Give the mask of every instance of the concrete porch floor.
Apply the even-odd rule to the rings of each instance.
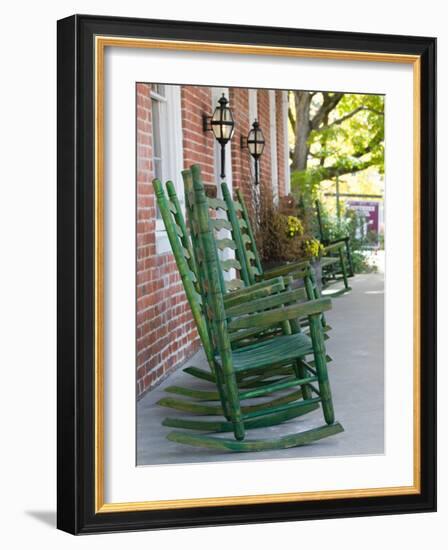
[[[137,404],[137,466],[147,465],[290,458],[296,458],[375,454],[383,454],[384,448],[384,277],[382,273],[358,275],[350,280],[353,292],[333,299],[333,309],[327,313],[327,321],[332,327],[326,349],[334,360],[328,365],[336,418],[344,427],[344,432],[306,446],[281,450],[253,453],[225,453],[183,445],[168,441],[165,436],[171,429],[161,425],[163,418],[189,416],[184,413],[165,408],[155,404],[161,397],[171,395],[164,392],[165,386],[180,385],[202,389],[211,389],[210,384],[204,383],[184,373],[182,368],[173,373],[164,382],[144,396]],[[271,438],[305,430],[325,424],[321,409],[277,426],[250,431],[251,438]],[[201,350],[184,366],[191,365],[208,368]],[[224,438],[232,434],[222,434]]]

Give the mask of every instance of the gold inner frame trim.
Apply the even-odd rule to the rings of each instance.
[[[421,163],[420,114],[421,63],[420,56],[385,53],[311,49],[186,41],[128,38],[109,36],[96,36],[94,48],[95,60],[95,295],[95,462],[95,513],[104,513],[252,504],[307,501],[419,494],[421,489],[421,468],[420,445],[421,441],[420,404],[420,316],[421,312],[420,277],[421,218],[420,213],[420,167]],[[237,496],[115,503],[105,503],[104,498],[104,280],[104,55],[106,47],[158,49],[198,52],[294,57],[320,59],[413,64],[413,214],[414,222],[413,245],[413,298],[414,302],[413,349],[413,438],[414,478],[412,486],[389,487],[324,491]]]

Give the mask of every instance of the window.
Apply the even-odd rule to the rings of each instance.
[[[180,87],[170,85],[156,84],[152,86],[151,96],[153,167],[154,177],[158,178],[164,183],[168,180],[172,180],[175,185],[182,207],[184,202],[181,172],[183,165],[183,155]],[[156,222],[156,252],[162,254],[171,250],[159,209],[157,207]]]
[[[161,124],[161,119],[165,119],[166,98],[164,94],[164,85],[156,85],[151,97],[152,125],[153,149],[153,167],[154,177],[163,180],[162,161],[163,138]],[[158,211],[158,213],[158,219],[160,216]]]
[[[288,130],[288,110],[289,106],[288,91],[282,91],[282,108],[283,120],[282,120],[284,136],[284,148],[285,152],[284,159],[285,183],[285,195],[287,195],[291,192],[290,169],[289,151]]]

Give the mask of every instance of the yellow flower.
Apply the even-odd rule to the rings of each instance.
[[[294,237],[296,235],[303,235],[304,230],[301,222],[297,217],[293,216],[288,216],[288,234],[290,237]]]
[[[315,257],[319,256],[320,252],[323,250],[323,246],[318,239],[311,239],[310,240],[306,240],[304,244],[305,246],[305,251],[308,256]]]

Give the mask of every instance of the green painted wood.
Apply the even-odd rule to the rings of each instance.
[[[334,243],[327,245],[324,248],[324,252],[326,253],[334,251],[339,252],[340,250],[345,248],[344,243],[342,242],[334,242]]]
[[[261,411],[269,411],[286,404],[291,404],[295,402],[301,402],[303,396],[301,390],[295,390],[279,397],[266,402],[249,405],[242,406],[242,411],[245,415]]]
[[[302,278],[309,275],[309,267],[310,265],[308,260],[302,260],[302,261],[287,263],[281,266],[279,266],[263,272],[263,278],[268,279],[288,274],[298,274],[293,278]]]
[[[200,390],[192,388],[179,386],[169,386],[164,389],[166,392],[193,398],[200,401],[216,401],[220,400],[219,393],[216,391]]]
[[[330,426],[323,426],[302,432],[274,439],[243,441],[239,441],[202,435],[198,435],[175,431],[171,432],[167,435],[167,439],[174,442],[216,450],[227,450],[235,452],[246,452],[261,451],[290,448],[305,445],[344,431],[341,425],[337,423]]]
[[[232,279],[234,280],[224,282],[225,288],[226,290],[231,291],[243,288],[244,286],[244,282],[238,279]]]
[[[194,272],[196,271],[196,267],[194,263],[194,256],[190,239],[188,233],[182,210],[173,182],[169,181],[166,184],[167,193],[171,203],[174,207],[174,217],[178,226],[180,227],[182,234],[182,242],[183,246],[188,252],[187,254],[191,261],[189,264],[192,271]]]
[[[197,217],[195,214],[195,198],[193,186],[193,177],[191,169],[182,171],[182,176],[184,184],[185,198],[185,205],[190,232],[190,238],[196,264],[197,268],[197,274],[203,291],[208,290],[205,286],[207,282],[204,276],[204,271],[198,269],[199,263],[203,261],[203,252],[198,241],[199,230]],[[222,271],[219,272],[220,285],[223,290],[226,290],[226,287]]]
[[[229,331],[229,337],[232,344],[232,349],[238,349],[241,347],[245,347],[252,344],[255,338],[258,342],[258,339],[266,335],[266,331],[263,327],[262,329],[258,328],[253,328],[241,330],[234,332]]]
[[[309,413],[319,408],[319,403],[312,403],[310,404],[297,406],[288,410],[244,421],[245,429],[261,428],[273,426],[278,424]],[[177,428],[189,429],[210,432],[229,432],[233,430],[233,426],[231,422],[225,421],[201,420],[186,418],[177,418],[167,417],[161,424],[168,427]]]
[[[226,271],[230,270],[232,268],[237,269],[241,269],[241,266],[237,259],[227,259],[225,260],[221,260],[220,263],[222,269]]]
[[[186,294],[198,331],[205,352],[210,365],[213,365],[213,361],[214,349],[209,337],[208,329],[205,321],[202,312],[196,289],[191,278],[191,271],[183,253],[184,248],[181,244],[177,230],[178,226],[173,221],[172,213],[169,208],[167,199],[161,183],[157,178],[153,182],[156,198],[159,208],[167,233],[168,237]],[[174,198],[171,198],[172,203]],[[181,235],[183,233],[181,228]]]
[[[183,369],[183,371],[193,376],[202,380],[205,380],[214,383],[216,383],[216,379],[214,375],[212,373],[199,368],[197,367],[191,366]]]
[[[304,298],[304,290],[288,292],[284,290],[293,278],[283,279],[283,289],[275,281],[267,294],[269,286],[238,290],[239,285],[252,283],[263,270],[255,262],[257,252],[254,239],[250,239],[250,219],[244,220],[244,208],[238,209],[232,200],[224,200],[227,209],[223,208],[223,202],[207,200],[201,178],[199,167],[195,166],[183,172],[188,220],[190,231],[189,236],[175,192],[166,203],[166,218],[174,240],[179,246],[175,254],[182,258],[178,263],[189,268],[185,273],[185,279],[196,292],[192,294],[208,337],[214,357],[207,356],[213,372],[209,373],[195,367],[189,368],[190,374],[215,384],[216,390],[203,390],[172,387],[167,391],[187,398],[163,397],[159,405],[197,415],[226,417],[223,421],[234,434],[234,443],[244,443],[247,429],[254,427],[253,421],[279,423],[295,410],[322,405],[326,423],[331,424],[334,420],[330,390],[326,368],[323,328],[320,322],[322,312],[332,307],[328,299],[317,300],[309,284],[305,288],[307,301],[302,303],[296,301]],[[251,267],[248,283],[243,280],[224,281],[223,272],[224,267],[242,272],[246,263],[243,247],[250,254],[246,255]],[[273,394],[277,392],[287,392],[277,398],[255,404],[244,404],[245,400]],[[218,251],[228,248],[235,251],[236,260],[221,264]],[[315,374],[309,375],[302,361],[312,355],[316,364]],[[301,331],[297,318],[309,317],[309,337]],[[219,245],[220,238],[216,233],[222,230],[232,231],[232,238]],[[210,217],[210,209],[226,211],[228,219]],[[226,297],[231,282],[236,294],[233,300]],[[234,213],[237,218],[236,225],[231,223],[230,218]],[[306,398],[317,391],[321,395],[316,398]],[[205,420],[204,429],[210,428],[210,423]],[[296,264],[294,276],[301,272]],[[301,388],[290,392],[286,391],[297,386]],[[237,343],[245,347],[232,348]]]
[[[234,241],[232,239],[224,238],[222,239],[216,239],[216,244],[219,249],[224,250],[228,248],[234,250],[236,249],[236,245]]]
[[[267,379],[263,376],[256,377],[249,379],[244,379],[241,381],[239,381],[239,386],[242,391],[246,389],[261,388],[265,388],[264,387],[274,383],[283,381],[285,373],[279,372],[277,377],[272,376]]]
[[[253,369],[249,371],[246,375],[244,385],[245,388],[261,386],[265,383],[269,383],[273,381],[278,381],[282,380],[286,376],[294,374],[294,368],[290,365],[286,364],[286,365],[277,366],[269,368],[264,367],[264,368],[259,370]],[[280,376],[280,378],[276,378],[272,381],[272,377],[277,377],[275,376]],[[238,386],[242,387],[241,382]],[[251,377],[247,378],[247,374]],[[265,382],[267,378],[269,381]]]
[[[256,312],[261,312],[274,307],[295,302],[306,298],[306,290],[302,288],[290,291],[265,297],[266,298],[255,299],[249,302],[237,305],[226,309],[226,313],[228,318]]]
[[[236,189],[236,195],[241,207],[242,218],[245,220],[247,233],[249,237],[250,241],[249,246],[255,257],[254,263],[257,270],[262,274],[263,270],[258,252],[256,245],[255,237],[253,232],[248,211],[245,203],[243,195],[240,189]]]
[[[273,366],[269,369],[264,368],[262,369],[253,369],[249,374],[242,372],[236,374],[238,380],[242,380],[248,377],[252,378],[256,376],[260,378],[276,374],[280,371],[283,374],[288,375],[292,373],[292,367],[288,367],[283,364],[281,365]],[[213,373],[197,367],[191,366],[183,369],[184,372],[194,377],[211,383],[216,385],[216,378]],[[314,364],[310,361],[310,365]]]
[[[215,416],[223,414],[223,410],[222,406],[218,405],[209,405],[191,401],[169,397],[163,397],[156,403],[160,406],[177,410],[185,412],[192,414],[203,415],[210,415]]]
[[[250,300],[264,297],[286,290],[286,285],[283,277],[277,277],[279,278],[272,279],[268,281],[264,281],[248,286],[243,287],[223,297],[224,301],[225,307],[231,307],[238,304],[246,302]]]
[[[244,252],[244,246],[238,224],[238,218],[234,206],[230,192],[227,185],[224,182],[221,186],[223,197],[227,207],[227,214],[232,230],[232,235],[237,247],[236,250],[237,257],[241,266],[241,277],[246,285],[256,282],[252,280],[251,281],[249,272],[250,268],[250,264],[247,257]]]
[[[323,298],[321,299],[307,302],[269,311],[254,314],[249,316],[245,316],[233,319],[229,323],[229,328],[234,330],[255,327],[269,326],[284,320],[295,319],[299,317],[312,315],[318,313],[331,309],[331,301],[327,299]]]
[[[246,420],[266,415],[267,414],[279,413],[282,412],[287,411],[297,406],[298,407],[302,406],[304,407],[310,404],[315,404],[320,402],[322,400],[318,397],[307,400],[302,400],[298,403],[287,403],[272,407],[268,409],[259,408],[258,410],[250,411],[244,414],[244,420]]]
[[[299,379],[295,378],[286,379],[279,382],[275,382],[271,384],[257,388],[252,390],[240,391],[240,398],[243,399],[256,397],[265,395],[268,393],[273,393],[281,390],[300,385],[302,386],[310,383],[317,380],[317,377],[307,377],[303,375],[303,377]],[[310,396],[308,397],[304,394],[305,398],[310,398]]]
[[[341,248],[340,248],[338,253],[339,255],[340,262],[345,289],[349,290],[348,275],[346,267],[343,251]]]
[[[312,271],[309,261],[303,260],[283,265],[267,272],[263,271],[258,252],[247,208],[242,193],[237,189],[237,194],[238,200],[233,200],[226,184],[222,182],[221,186],[224,199],[228,207],[228,217],[232,224],[233,230],[241,263],[243,263],[243,256],[244,256],[251,283],[259,279],[267,279],[280,276],[288,277],[292,280],[302,279],[306,282],[312,280],[313,285],[317,286],[311,276]],[[297,320],[290,319],[289,321],[281,324],[283,332],[287,334],[301,330]],[[238,210],[245,223],[241,224],[234,219],[237,217]],[[309,298],[313,299],[317,297],[309,293]],[[324,317],[322,314],[322,322],[324,326]]]
[[[169,211],[173,214],[174,220],[175,232],[182,242],[182,252],[185,259],[193,259],[194,256],[191,247],[185,225],[183,222],[183,218],[179,203],[172,184],[168,183],[167,188],[171,199],[167,202]],[[196,279],[195,275],[190,269],[188,272],[190,279],[193,283]],[[193,269],[194,263],[188,263]],[[198,302],[200,303],[201,299],[196,296]]]
[[[332,240],[328,239],[324,232],[322,221],[321,205],[318,199],[315,204],[316,210],[316,215],[318,220],[319,234],[318,238],[324,246],[324,254],[332,251],[333,247],[337,248],[341,243],[345,249],[345,255],[347,259],[348,266],[347,271],[347,277],[353,277],[354,275],[353,262],[352,258],[350,242],[350,238],[347,236],[340,237]]]
[[[156,403],[164,407],[173,409],[192,414],[208,416],[206,415],[218,416],[223,414],[223,409],[221,405],[216,405],[200,403],[193,401],[188,401],[184,399],[179,399],[171,397],[163,397]],[[302,398],[302,392],[299,390],[287,394],[278,398],[266,402],[250,405],[246,405],[240,406],[242,421],[243,419],[243,414],[248,415],[265,411],[273,410],[277,411],[279,407],[293,403]]]
[[[325,420],[328,424],[332,424],[335,420],[330,386],[326,364],[326,355],[323,334],[320,319],[318,315],[312,315],[310,318],[310,328],[311,334],[314,344],[314,358],[316,371],[318,379],[318,384]]]
[[[197,236],[198,246],[203,254],[203,261],[202,266],[198,266],[203,272],[208,284],[208,292],[204,297],[213,314],[209,322],[215,343],[219,353],[224,385],[221,390],[226,392],[226,401],[228,405],[228,413],[234,424],[234,435],[237,440],[244,439],[245,433],[234,368],[233,369],[231,344],[226,327],[226,319],[223,298],[224,290],[222,284],[222,273],[219,266],[218,254],[212,232],[212,221],[217,222],[223,220],[210,220],[208,212],[208,206],[199,166],[194,164],[191,168],[194,194],[194,207],[193,212],[199,232]],[[231,224],[226,222],[231,228]]]
[[[208,200],[208,204],[210,208],[215,209],[221,209],[226,211],[227,209],[227,205],[225,201],[221,199],[217,198],[210,198],[209,196]]]
[[[210,223],[213,228],[213,229],[218,230],[218,231],[223,229],[230,230],[232,229],[231,223],[226,219],[220,218],[216,218],[218,219],[212,219],[211,218]]]
[[[312,398],[312,389],[313,387],[311,383],[318,380],[317,373],[312,376],[307,376],[307,370],[304,363],[303,359],[299,359],[294,363],[294,368],[296,376],[299,379],[303,382],[301,386],[304,399],[308,400]]]

